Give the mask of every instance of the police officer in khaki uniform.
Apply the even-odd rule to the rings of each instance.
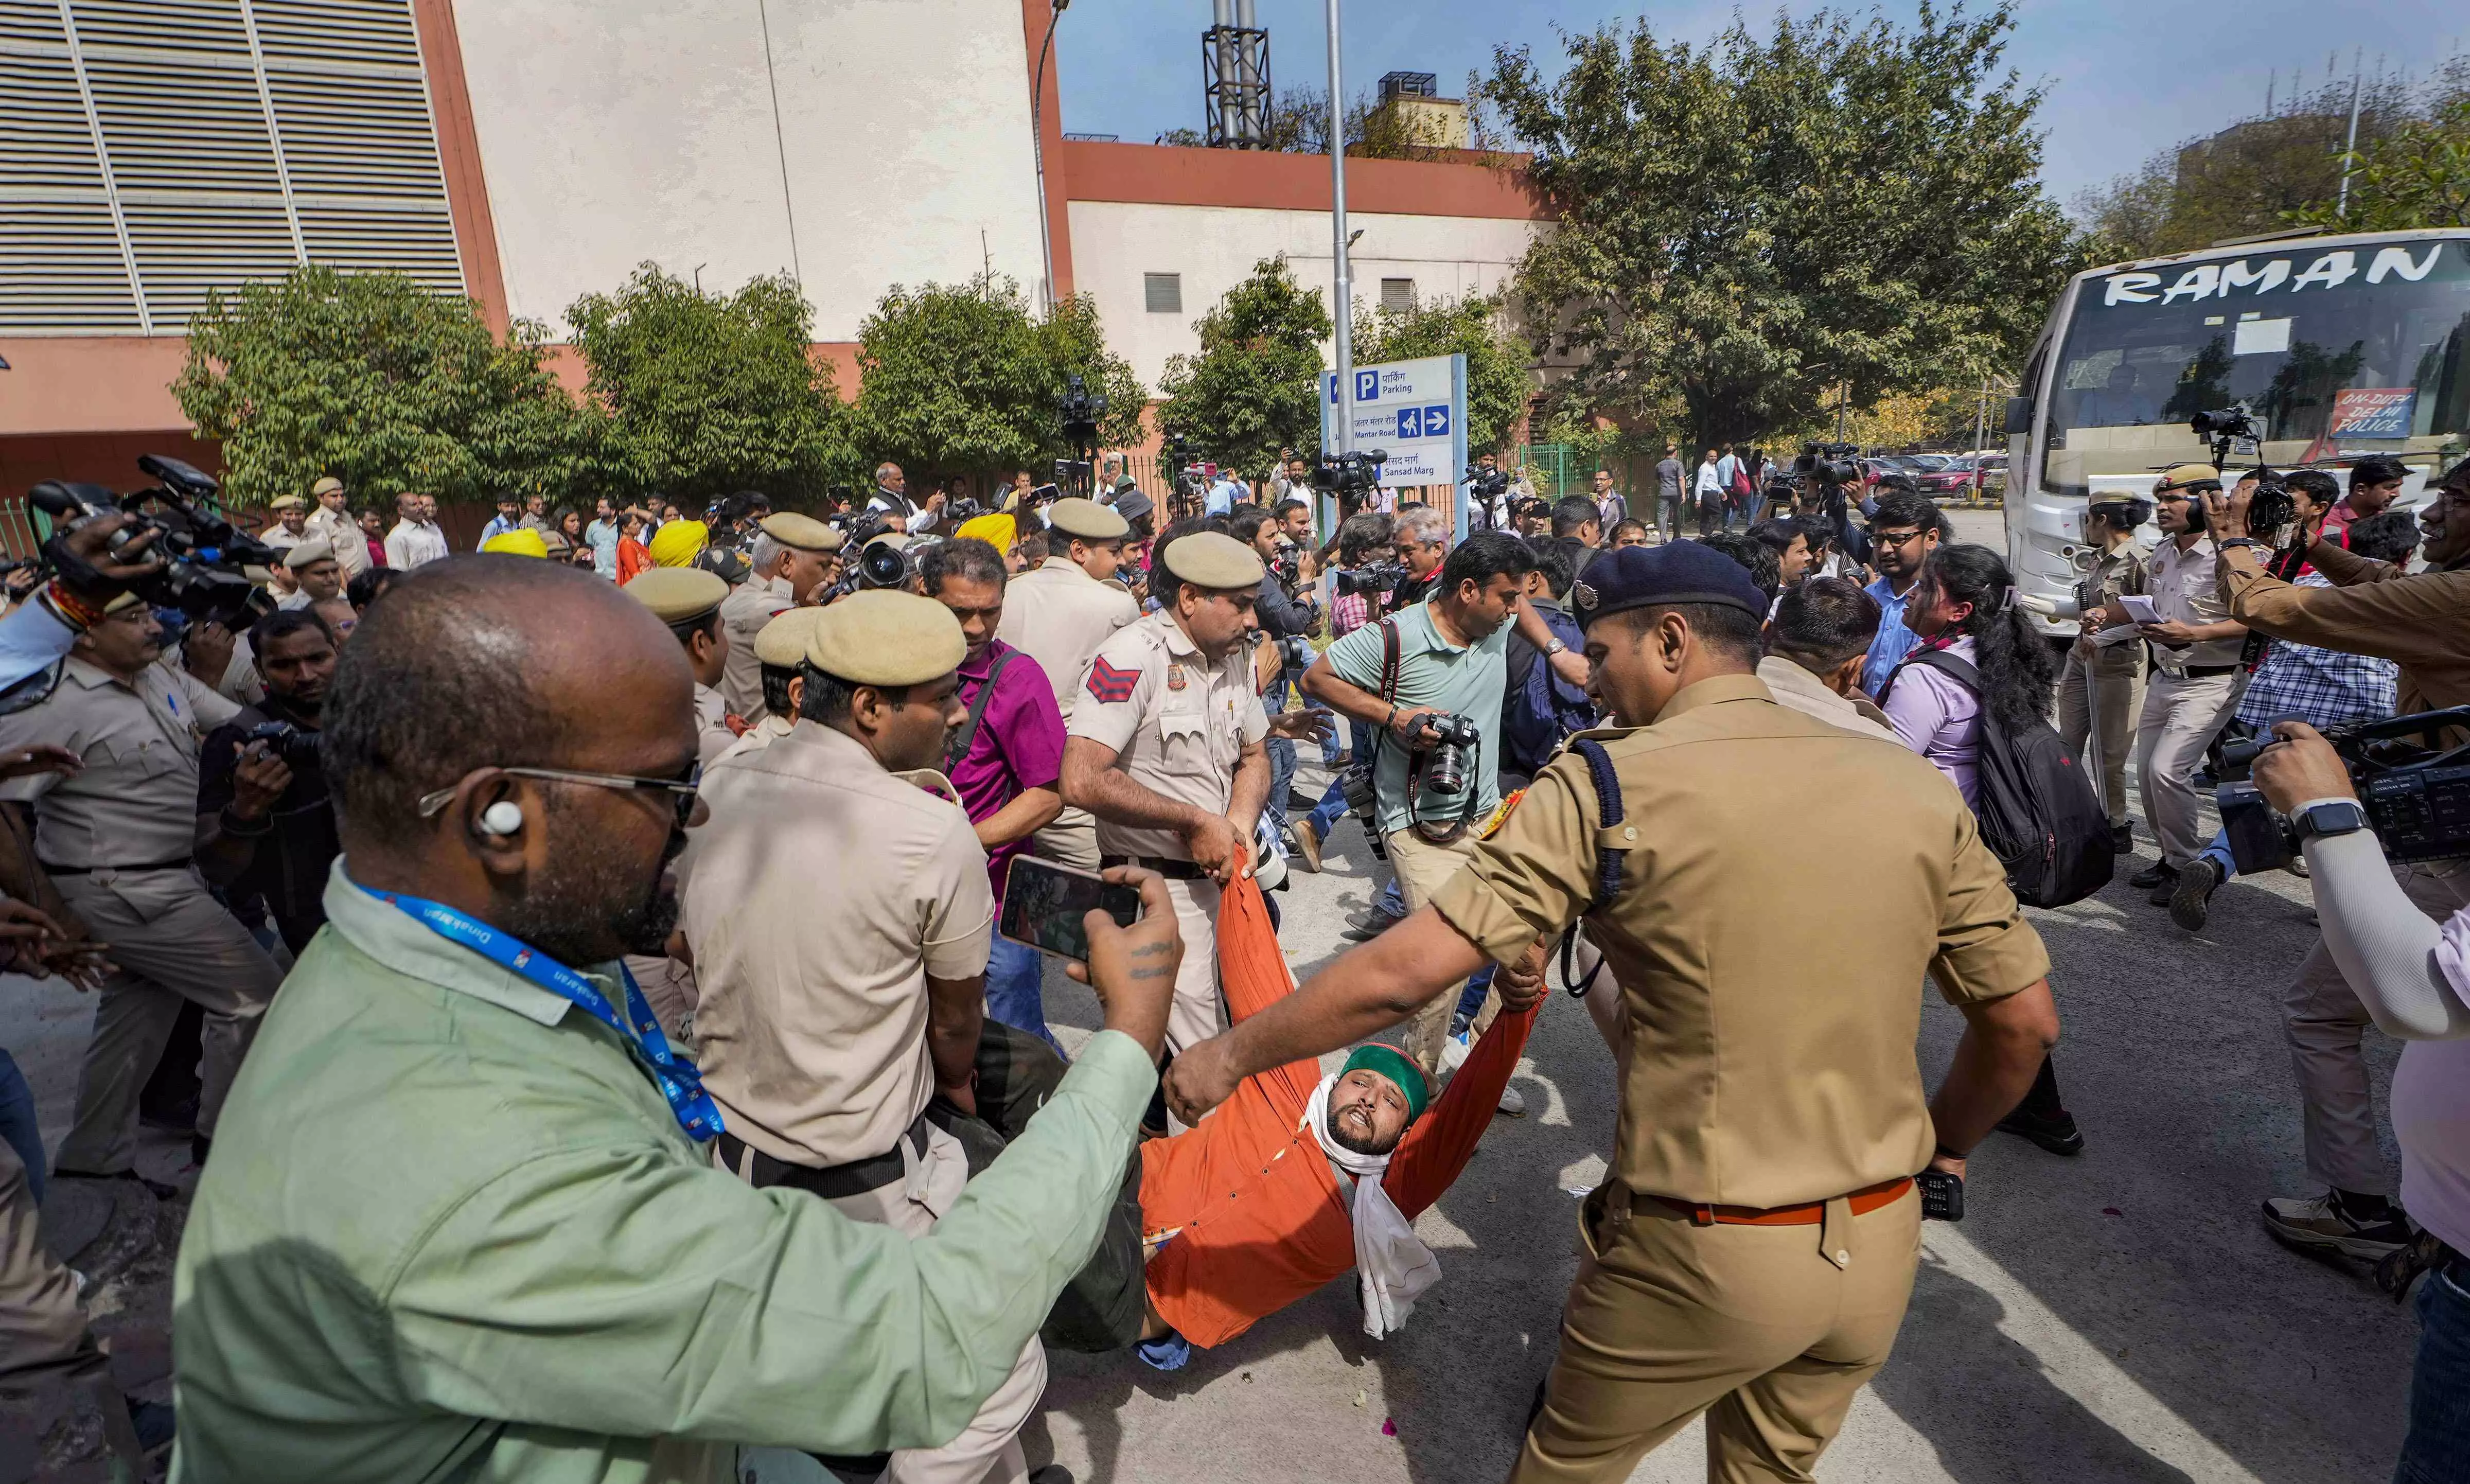
[[[1170,1103],[1187,1119],[1223,1100],[1244,1076],[1353,1043],[1490,960],[1516,967],[1581,917],[1619,986],[1619,1121],[1609,1177],[1582,1205],[1581,1257],[1546,1397],[1512,1476],[1520,1482],[1626,1480],[1643,1453],[1706,1413],[1711,1479],[1806,1479],[1861,1384],[1886,1361],[1908,1299],[1920,1246],[1918,1171],[1961,1177],[1964,1155],[2025,1092],[2057,1031],[2044,953],[1961,800],[1916,754],[1780,706],[1754,674],[1766,601],[1738,568],[1707,546],[1679,543],[1605,553],[1573,591],[1599,692],[1620,724],[1595,731],[1617,775],[1619,820],[1609,823],[1586,758],[1573,749],[1555,761],[1432,905],[1328,967],[1278,1005],[1178,1058],[1170,1071]],[[1924,971],[1969,1024],[1939,1094],[1926,1101],[1915,1053]],[[1862,899],[1840,909],[1776,913],[1774,901],[1833,902],[1845,878],[1863,882]],[[1604,850],[1620,851],[1618,884],[1602,887]]]
[[[56,1155],[57,1175],[132,1175],[138,1094],[154,1068],[185,998],[204,1010],[202,1081],[194,1151],[201,1161],[230,1082],[282,976],[275,962],[212,895],[192,861],[198,836],[198,751],[205,732],[232,718],[240,708],[187,674],[158,662],[163,633],[146,605],[125,593],[76,641],[55,692],[40,705],[0,719],[0,753],[39,743],[64,745],[83,761],[75,776],[44,775],[7,784],[0,797],[34,802],[35,854],[64,901],[119,967],[101,986],[93,1037],[82,1068],[74,1125]]]
[[[751,576],[729,595],[720,609],[730,647],[719,689],[728,712],[753,724],[768,715],[753,641],[776,614],[809,602],[814,592],[835,577],[844,532],[802,513],[779,512],[762,518],[750,548]]]
[[[639,574],[623,588],[671,629],[686,651],[696,681],[693,693],[700,759],[707,767],[735,741],[738,733],[730,726],[728,712],[717,686],[723,675],[731,646],[720,613],[731,590],[717,574],[696,568],[654,568]]]
[[[296,495],[284,495],[268,501],[268,508],[275,521],[256,535],[260,543],[277,551],[286,551],[306,538],[306,514],[310,502]]]
[[[996,637],[1036,660],[1053,684],[1058,707],[1068,724],[1092,657],[1111,636],[1141,618],[1140,605],[1115,577],[1130,529],[1124,515],[1093,500],[1079,498],[1058,500],[1048,508],[1049,554],[1040,568],[1010,580]],[[1086,811],[1067,805],[1058,819],[1033,836],[1037,854],[1088,870],[1098,866],[1095,820]]]
[[[958,1198],[968,1172],[962,1144],[924,1117],[935,1093],[974,1113],[971,1089],[994,907],[985,854],[960,803],[912,778],[941,764],[946,730],[964,718],[955,672],[967,653],[959,623],[942,603],[905,592],[869,590],[814,612],[801,668],[804,718],[761,750],[739,752],[706,771],[701,794],[711,814],[689,849],[682,925],[696,963],[698,1061],[727,1125],[714,1157],[757,1186],[788,1185],[822,1196],[848,1216],[922,1237]],[[1028,1477],[1016,1434],[1044,1388],[1043,1348],[1032,1338],[1014,1370],[957,1439],[940,1449],[896,1451],[887,1478],[906,1484],[1017,1484]],[[831,904],[830,926],[815,930],[817,903]]]
[[[1269,786],[1268,722],[1253,678],[1254,605],[1265,568],[1257,551],[1228,536],[1203,531],[1172,542],[1162,561],[1176,585],[1161,608],[1100,644],[1072,701],[1060,782],[1064,800],[1094,814],[1102,864],[1141,866],[1166,876],[1185,947],[1167,1043],[1177,1053],[1214,1034],[1223,1025],[1213,925],[1221,885],[1247,867],[1248,848]]]
[[[765,703],[763,718],[749,729],[723,756],[759,751],[793,730],[804,689],[799,671],[816,621],[825,610],[801,606],[774,615],[757,635],[751,647],[758,662],[758,673]]]
[[[2108,623],[2108,609],[2120,597],[2148,591],[2146,554],[2132,540],[2133,532],[2153,516],[2152,501],[2134,497],[2103,494],[2087,504],[2085,542],[2093,562],[2066,603],[2046,605],[2050,616],[2080,619],[2082,633],[2069,646],[2058,690],[2059,730],[2071,754],[2085,754],[2096,724],[2105,808],[2121,851],[2131,844],[2124,772],[2133,744],[2133,722],[2145,651],[2132,625]]]
[[[317,507],[310,512],[304,523],[305,534],[326,539],[342,571],[345,583],[371,566],[366,541],[349,511],[347,491],[341,479],[330,475],[319,478],[312,487],[311,498]]]

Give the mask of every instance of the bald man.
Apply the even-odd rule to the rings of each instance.
[[[490,1477],[612,1484],[734,1476],[735,1445],[767,1445],[846,1457],[944,1443],[971,1420],[1096,1244],[1152,1090],[1179,942],[1161,882],[1140,879],[1148,915],[1121,933],[1093,914],[1091,975],[1108,1018],[1037,1118],[922,1238],[853,1220],[802,1193],[763,1193],[711,1163],[721,1117],[614,961],[664,943],[678,910],[664,871],[698,812],[689,662],[658,615],[589,572],[514,557],[471,556],[425,567],[373,607],[339,661],[324,719],[344,846],[325,896],[330,926],[301,957],[264,1030],[190,1214],[175,1277],[179,1474],[192,1484]]]

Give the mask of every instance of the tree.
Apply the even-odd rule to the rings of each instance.
[[[1249,276],[1227,292],[1196,325],[1200,346],[1198,356],[1177,355],[1169,359],[1160,386],[1167,398],[1160,413],[1161,428],[1189,438],[1217,460],[1249,468],[1265,467],[1283,447],[1318,448],[1320,439],[1321,343],[1335,328],[1318,290],[1301,288],[1282,256],[1259,261]]]
[[[756,277],[734,293],[708,293],[646,262],[613,294],[585,294],[566,312],[589,372],[587,401],[604,418],[603,457],[612,486],[629,495],[660,495],[690,508],[749,486],[790,499],[819,496],[828,475],[850,474],[856,464],[829,367],[810,355],[810,311],[789,276]]]
[[[1463,353],[1467,359],[1467,412],[1464,429],[1470,452],[1508,452],[1501,443],[1526,411],[1532,387],[1531,356],[1503,330],[1500,317],[1505,295],[1470,295],[1454,301],[1442,300],[1403,311],[1357,309],[1353,329],[1353,355],[1358,365]]]
[[[2427,118],[2406,121],[2390,134],[2342,159],[2353,173],[2346,208],[2336,198],[2316,200],[2292,216],[2295,220],[2327,227],[2367,231],[2470,226],[2470,92],[2438,105]]]
[[[546,330],[518,320],[502,345],[493,337],[472,300],[439,295],[400,273],[352,273],[310,264],[282,278],[252,281],[228,293],[215,290],[188,325],[187,361],[170,388],[201,436],[221,441],[226,497],[242,505],[306,491],[320,475],[337,475],[362,499],[418,490],[450,501],[488,500],[503,494],[570,497],[587,478],[592,429],[546,365]]]
[[[1531,180],[1557,206],[1555,226],[1529,248],[1518,283],[1539,348],[1576,362],[1565,393],[1618,420],[1646,420],[1667,402],[1681,405],[1692,441],[1750,441],[1774,429],[1810,424],[1839,382],[1864,406],[1894,388],[1967,378],[1979,365],[2019,359],[2059,286],[2084,263],[2079,237],[2038,184],[2041,136],[2032,124],[2042,95],[1998,68],[2014,12],[2004,3],[1979,17],[1924,4],[1913,30],[1822,11],[1805,23],[1783,16],[1764,39],[1737,20],[1707,49],[1659,42],[1645,22],[1567,37],[1568,68],[1548,81],[1524,49],[1499,48],[1483,95],[1532,151]]]
[[[1109,408],[1099,429],[1102,445],[1137,442],[1145,394],[1127,362],[1107,351],[1094,305],[1078,295],[1058,302],[1043,319],[1033,316],[1015,282],[986,274],[959,286],[893,287],[860,327],[861,391],[856,409],[858,441],[870,459],[892,457],[936,473],[990,473],[1034,466],[1067,452],[1057,410],[1069,374],[1081,374],[1089,391],[1106,393]]]

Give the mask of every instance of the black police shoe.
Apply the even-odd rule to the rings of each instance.
[[[2129,878],[2129,886],[2140,890],[2149,890],[2175,880],[2177,873],[2176,870],[2163,861],[2156,861],[2152,865],[2136,872]]]
[[[2133,830],[2131,823],[2121,823],[2111,826],[2111,837],[2114,854],[2124,856],[2132,853],[2133,838]]]
[[[2025,1138],[2050,1153],[2064,1156],[2080,1155],[2085,1148],[2085,1141],[2072,1116],[2062,1111],[2053,1115],[2039,1115],[2019,1107],[1996,1124],[1996,1129]]]

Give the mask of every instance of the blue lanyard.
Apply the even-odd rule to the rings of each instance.
[[[618,970],[627,995],[624,1019],[594,985],[580,974],[523,942],[435,901],[361,888],[366,893],[405,912],[443,938],[482,955],[504,968],[583,1009],[624,1039],[655,1081],[683,1129],[697,1142],[711,1140],[724,1130],[723,1117],[702,1084],[701,1074],[691,1059],[670,1046],[632,976],[621,964]]]

